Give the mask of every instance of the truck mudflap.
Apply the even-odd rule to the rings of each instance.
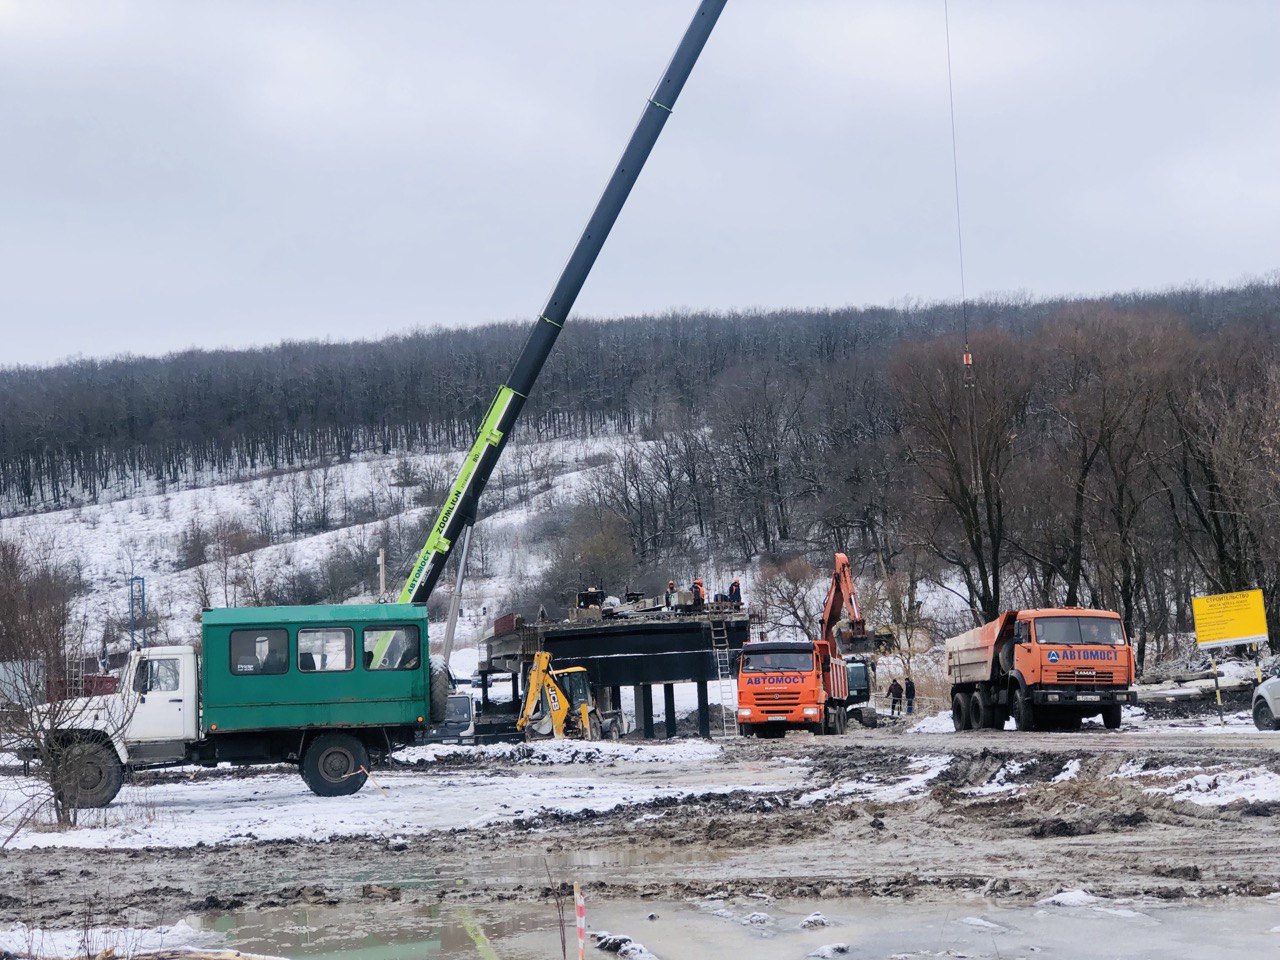
[[[1107,705],[1117,703],[1131,705],[1137,705],[1137,695],[1135,691],[1122,688],[1083,689],[1063,686],[1064,687],[1043,687],[1032,691],[1032,702],[1036,705],[1061,706],[1072,706]]]

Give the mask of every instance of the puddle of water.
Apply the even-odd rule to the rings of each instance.
[[[512,854],[500,860],[472,861],[445,857],[439,863],[425,863],[417,857],[388,857],[378,860],[375,865],[351,870],[329,878],[338,883],[353,885],[376,883],[413,890],[472,885],[541,885],[546,883],[548,870],[556,878],[571,877],[583,883],[599,880],[614,881],[638,868],[649,868],[666,864],[711,864],[727,859],[729,852],[700,849],[696,847],[661,847],[653,846],[527,854]],[[306,882],[300,878],[295,883]]]
[[[1050,957],[1066,960],[1166,960],[1170,957],[1211,957],[1215,960],[1255,960],[1260,953],[1272,954],[1280,942],[1280,935],[1269,931],[1280,923],[1280,904],[1232,901],[1207,906],[1104,902],[1088,907],[1001,907],[979,900],[942,904],[871,900],[773,902],[738,900],[728,903],[603,903],[588,909],[590,927],[633,936],[662,960],[696,957],[730,957],[734,960],[800,960],[823,945],[848,943],[850,958],[888,958],[896,955],[965,956],[973,958]],[[531,932],[513,937],[506,958],[546,956],[552,942],[545,933]],[[798,922],[819,909],[832,925],[812,930],[800,930]],[[741,922],[754,911],[769,915],[759,926]],[[731,916],[716,916],[715,910],[726,910]]]
[[[554,926],[555,919],[552,907],[529,907],[495,912],[491,909],[416,904],[403,907],[392,902],[330,906],[302,905],[293,907],[231,912],[211,917],[187,917],[187,922],[197,929],[222,934],[226,947],[241,951],[290,958],[360,960],[419,960],[424,957],[475,958],[490,960],[494,956],[481,945],[486,941],[490,945]]]
[[[633,936],[661,960],[727,957],[736,960],[800,960],[824,945],[848,943],[850,958],[965,956],[973,958],[1048,957],[1066,960],[1139,960],[1174,957],[1212,957],[1216,960],[1255,960],[1280,946],[1280,903],[1235,901],[1198,905],[1105,901],[1082,907],[999,906],[979,899],[940,903],[869,900],[762,901],[740,897],[730,901],[664,902],[608,901],[588,904],[588,928]],[[232,913],[188,920],[192,925],[224,934],[227,948],[294,958],[342,958],[346,960],[417,960],[424,957],[456,957],[462,960],[541,960],[561,953],[554,905],[525,903],[472,908],[456,905],[371,903],[336,906],[301,906]],[[800,929],[799,922],[817,909],[831,922],[826,928]],[[566,916],[569,953],[574,954],[572,905]],[[754,923],[742,922],[752,913],[765,914]],[[476,930],[481,930],[488,948],[477,944]],[[592,947],[588,956],[607,957]]]

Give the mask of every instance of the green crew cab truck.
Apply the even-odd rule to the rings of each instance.
[[[205,766],[295,763],[308,787],[320,796],[341,796],[361,790],[370,762],[414,741],[417,731],[443,719],[451,682],[443,659],[428,657],[426,604],[379,604],[211,609],[203,612],[201,652],[190,646],[159,646],[135,651],[123,670],[118,693],[84,698],[59,712],[69,725],[51,734],[77,744],[78,766],[71,802],[80,807],[106,807],[118,793],[126,771],[189,764]]]

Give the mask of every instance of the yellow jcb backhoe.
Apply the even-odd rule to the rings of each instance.
[[[517,722],[517,729],[523,731],[527,740],[543,737],[600,740],[602,733],[602,724],[589,686],[586,668],[572,667],[561,670],[551,670],[551,653],[541,651],[535,654],[527,682],[527,691],[521,715]]]

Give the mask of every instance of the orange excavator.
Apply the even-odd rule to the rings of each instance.
[[[875,667],[874,654],[875,648],[874,637],[868,633],[853,582],[850,561],[845,553],[836,553],[831,582],[824,606],[820,635],[845,665],[848,689],[845,706],[848,715],[867,727],[876,727],[876,713],[871,701]]]

